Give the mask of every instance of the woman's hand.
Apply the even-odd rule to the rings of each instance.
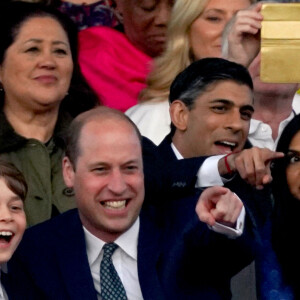
[[[262,3],[257,3],[259,4],[254,5],[247,9],[239,11],[232,19],[227,25],[223,33],[222,52],[223,58],[236,62],[248,67],[253,60],[259,52],[260,48],[260,37],[261,21],[264,19],[260,12],[261,11]]]

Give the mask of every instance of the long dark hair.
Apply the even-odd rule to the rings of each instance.
[[[41,4],[18,1],[14,1],[9,3],[4,3],[0,5],[0,65],[2,64],[5,58],[5,54],[9,46],[14,42],[19,31],[23,23],[30,18],[39,17],[49,17],[55,19],[62,27],[66,33],[69,41],[74,68],[71,81],[68,95],[62,100],[61,108],[71,113],[72,117],[80,113],[96,106],[99,102],[96,95],[89,86],[83,77],[78,62],[78,50],[77,29],[74,23],[66,16],[54,8],[52,7]]]
[[[295,281],[295,272],[298,273],[300,265],[300,247],[296,245],[299,244],[297,240],[299,235],[300,200],[295,198],[291,193],[287,181],[286,170],[290,162],[291,157],[288,154],[290,144],[293,138],[300,130],[300,115],[296,115],[289,123],[283,131],[276,150],[287,154],[284,158],[274,161],[272,168],[272,175],[273,177],[272,188],[274,199],[273,244],[284,272],[286,280],[296,288],[296,294],[300,295],[299,279]]]

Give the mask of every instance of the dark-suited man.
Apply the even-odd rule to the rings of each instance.
[[[275,158],[282,157],[283,153],[276,153],[267,149],[254,148],[242,150],[250,147],[246,145],[252,115],[254,111],[253,104],[253,84],[249,73],[243,66],[220,58],[206,58],[193,63],[178,75],[171,85],[169,98],[170,104],[171,132],[159,146],[161,156],[166,160],[174,160],[201,156],[222,155],[210,158],[211,163],[209,169],[198,173],[199,186],[209,186],[213,184],[223,184],[220,177],[237,171],[243,179],[252,185],[260,188],[271,181],[270,170],[270,161]]]
[[[219,58],[208,58],[193,63],[176,77],[170,89],[170,114],[172,122],[172,131],[159,146],[160,156],[166,161],[177,163],[178,159],[185,158],[214,155],[206,160],[199,169],[197,185],[201,187],[216,185],[224,185],[239,195],[248,209],[248,214],[259,229],[259,233],[271,211],[271,201],[268,189],[258,191],[252,188],[249,184],[260,189],[271,181],[270,170],[270,163],[271,159],[282,157],[283,154],[255,147],[249,148],[247,141],[251,118],[254,111],[253,104],[253,85],[250,75],[246,69],[240,65]],[[232,292],[235,299],[240,299],[242,294],[243,299],[256,299],[254,271],[253,265],[243,273],[234,278]],[[262,239],[258,233],[257,240]]]
[[[102,276],[103,249],[106,243],[114,243],[119,246],[111,257],[129,299],[230,299],[229,278],[251,260],[253,235],[251,222],[246,222],[242,235],[233,240],[210,229],[207,225],[214,226],[216,221],[230,228],[235,226],[243,206],[241,201],[227,189],[222,187],[213,187],[204,191],[199,199],[193,198],[172,201],[172,205],[152,206],[148,202],[143,207],[144,192],[143,169],[140,136],[134,125],[120,112],[102,107],[79,115],[71,125],[66,155],[63,161],[63,173],[67,185],[74,188],[78,209],[72,210],[56,218],[28,229],[19,248],[9,267],[10,272],[17,277],[25,276],[33,281],[41,294],[41,299],[107,299],[100,291],[108,291]],[[112,296],[112,299],[125,299]]]

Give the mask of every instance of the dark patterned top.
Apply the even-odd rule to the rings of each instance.
[[[119,18],[115,10],[115,2],[112,0],[100,0],[100,1],[90,4],[81,3],[80,5],[64,1],[63,0],[59,6],[59,10],[70,17],[76,24],[79,30],[85,29],[89,27],[96,26],[103,26],[114,27],[120,24]]]

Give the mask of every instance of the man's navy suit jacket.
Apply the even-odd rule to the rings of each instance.
[[[151,141],[143,136],[143,156],[145,180],[146,196],[150,198],[152,202],[156,199],[161,200],[182,198],[195,193],[195,185],[197,178],[197,173],[201,165],[207,157],[198,157],[181,160],[177,160],[169,145],[169,153],[167,150],[167,155]]]
[[[262,243],[260,232],[266,221],[270,216],[272,209],[272,204],[270,196],[270,187],[266,186],[263,190],[258,190],[247,184],[237,173],[223,185],[238,195],[248,212],[248,216],[253,224],[257,234],[256,239],[258,243]],[[157,156],[159,156],[162,161],[167,161],[170,165],[174,162],[174,170],[179,169],[178,162],[182,162],[185,174],[178,172],[177,177],[186,178],[185,184],[188,189],[180,189],[179,194],[187,193],[187,190],[192,193],[194,187],[194,191],[197,173],[202,164],[207,157],[198,157],[180,160],[177,159],[173,150],[171,147],[172,139],[169,133],[157,148]],[[244,148],[246,149],[253,146],[247,141]],[[185,166],[186,163],[190,164]]]
[[[145,202],[140,214],[140,228],[138,240],[138,274],[144,300],[177,299],[208,299],[213,300],[230,299],[230,278],[250,262],[253,257],[252,247],[253,237],[251,225],[247,226],[242,236],[234,240],[225,237],[210,230],[207,225],[199,221],[195,212],[195,207],[198,197],[174,200],[171,205],[153,206]],[[77,300],[90,299],[97,299],[87,258],[84,234],[77,209],[74,209],[46,222],[27,229],[22,241],[9,264],[9,272],[18,279],[25,277],[33,283],[40,294],[40,299],[72,299]]]

